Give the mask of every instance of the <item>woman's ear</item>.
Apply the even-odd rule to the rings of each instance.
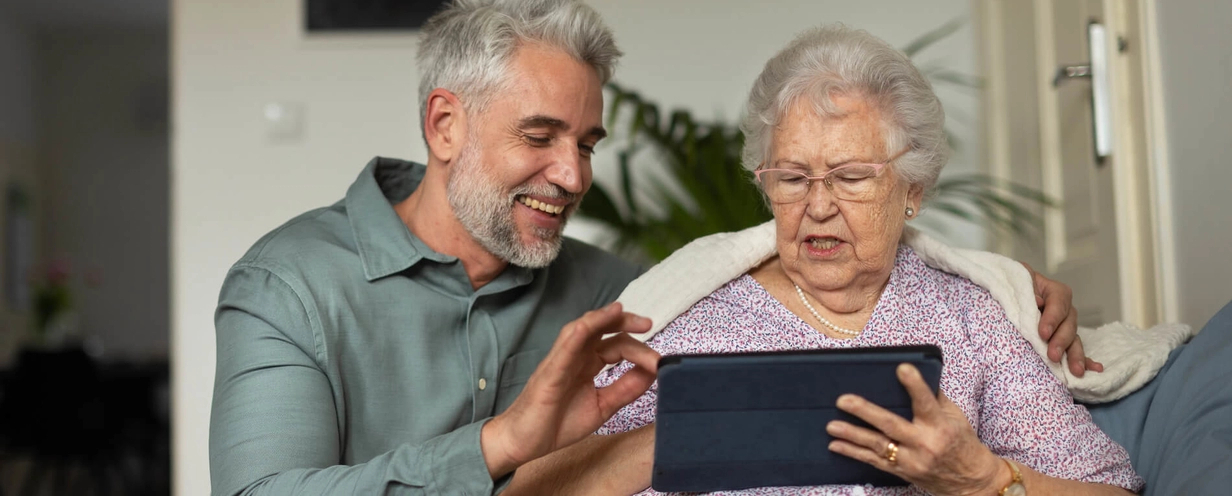
[[[919,214],[921,210],[923,195],[923,188],[918,185],[910,185],[907,196],[907,207],[912,209],[915,213],[912,217]]]
[[[442,88],[437,88],[430,93],[425,103],[426,107],[424,122],[424,135],[429,151],[430,159],[443,164],[448,164],[456,157],[462,146],[466,135],[466,115],[461,103],[455,94]]]

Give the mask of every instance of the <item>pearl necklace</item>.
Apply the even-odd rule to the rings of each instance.
[[[801,288],[797,285],[793,284],[800,299],[812,315],[825,326],[841,334],[842,334],[854,337],[859,335],[863,331],[856,331],[838,327],[820,315],[810,303],[805,296]]]

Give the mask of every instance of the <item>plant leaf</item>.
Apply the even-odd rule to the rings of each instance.
[[[941,26],[925,33],[907,44],[902,50],[908,57],[913,57],[921,51],[926,48],[958,31],[965,23],[965,19],[960,17],[951,20]]]
[[[757,184],[743,167],[741,159],[744,137],[737,125],[719,120],[699,120],[687,110],[673,109],[667,112],[638,93],[611,82],[606,86],[614,94],[607,121],[614,128],[623,114],[631,116],[617,154],[620,171],[620,199],[625,205],[624,214],[609,190],[595,185],[587,199],[579,213],[607,225],[619,233],[618,253],[639,262],[656,262],[696,238],[714,233],[735,231],[763,223],[772,218]],[[995,229],[1026,237],[1043,226],[1041,211],[1057,204],[1042,192],[983,174],[958,174],[939,179],[928,207],[941,213],[966,222],[983,223]],[[976,77],[930,63],[921,65],[921,71],[935,83],[979,90],[983,83]],[[965,22],[962,18],[953,20],[917,38],[902,50],[910,57],[958,31]],[[948,128],[945,135],[952,148],[959,149],[961,142]],[[655,160],[647,163],[635,162],[649,157]],[[653,153],[638,155],[646,147]]]

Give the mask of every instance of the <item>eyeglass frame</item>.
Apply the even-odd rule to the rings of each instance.
[[[807,182],[804,196],[800,199],[789,202],[780,202],[783,204],[790,203],[794,203],[807,197],[814,181],[820,180],[833,195],[833,183],[829,180],[828,176],[838,171],[854,167],[865,166],[870,166],[874,168],[873,178],[879,177],[884,168],[891,163],[900,158],[912,149],[909,145],[904,149],[884,162],[880,163],[847,163],[834,168],[819,176],[813,176],[796,169],[789,169],[777,168],[765,169],[759,168],[753,171],[755,177],[758,183],[762,186],[763,192],[765,191],[765,184],[762,179],[762,174],[768,172],[785,172],[794,174],[804,177]]]

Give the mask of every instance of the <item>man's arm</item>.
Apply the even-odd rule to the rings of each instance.
[[[485,422],[477,422],[418,444],[407,444],[358,465],[341,466],[341,440],[335,405],[337,397],[325,373],[318,311],[271,267],[241,265],[231,271],[224,285],[217,314],[218,362],[210,435],[211,477],[215,494],[410,494],[443,493],[488,494],[493,492],[493,479],[500,480],[521,465],[579,441],[597,429],[621,407],[642,395],[653,382],[659,354],[624,333],[648,331],[650,320],[623,312],[618,303],[593,311],[566,325],[514,403],[503,413]],[[638,365],[607,388],[596,388],[592,378],[607,364],[626,360]],[[604,334],[617,334],[612,339],[601,339]]]
[[[1097,372],[1103,372],[1103,365],[1087,357],[1080,338],[1077,333],[1077,312],[1072,303],[1073,291],[1065,284],[1048,278],[1037,272],[1029,264],[1021,263],[1031,275],[1037,305],[1041,311],[1038,331],[1041,338],[1048,342],[1048,359],[1059,364],[1064,356],[1070,370],[1076,377],[1082,377],[1088,369]]]
[[[210,463],[213,495],[256,494],[428,494],[443,490],[480,494],[491,494],[494,485],[483,457],[480,441],[482,421],[417,444],[406,444],[363,463],[349,466],[341,466],[342,439],[335,407],[335,394],[323,368],[322,358],[308,307],[287,282],[264,267],[238,266],[229,274],[222,292],[216,319],[218,356],[210,432]]]
[[[582,494],[600,496],[628,496],[649,487],[653,462],[654,428],[652,424],[631,431],[608,435],[594,435],[574,445],[533,461],[518,469],[504,494],[508,496],[563,495]]]

